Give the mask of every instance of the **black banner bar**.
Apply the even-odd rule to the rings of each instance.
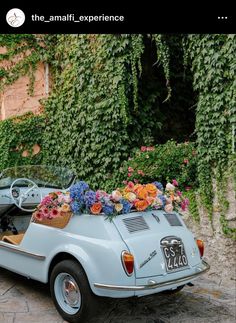
[[[147,5],[133,5],[133,9],[127,9],[125,6],[109,8],[105,6],[87,8],[81,7],[51,8],[46,7],[42,8],[34,8],[18,5],[1,8],[0,13],[0,33],[235,33],[236,29],[234,11],[227,7],[227,12],[221,8],[217,10],[208,12],[198,8],[192,8],[185,7],[184,9],[179,6],[174,9],[172,5],[160,6],[155,9],[147,3]]]

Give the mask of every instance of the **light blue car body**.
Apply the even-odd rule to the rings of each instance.
[[[209,269],[209,265],[201,258],[194,236],[188,229],[179,214],[175,212],[171,215],[172,221],[168,220],[168,214],[161,210],[155,210],[144,212],[134,212],[116,217],[109,221],[103,214],[98,216],[86,214],[78,215],[74,214],[66,227],[62,229],[44,225],[30,221],[30,216],[15,216],[13,221],[20,226],[27,228],[23,239],[18,246],[5,241],[0,241],[0,266],[17,273],[44,283],[48,283],[52,267],[63,257],[72,257],[80,263],[86,273],[91,290],[97,295],[118,298],[149,295],[165,290],[171,290],[190,282]],[[167,263],[171,250],[171,244],[181,243],[187,259],[187,265],[168,271]],[[129,276],[124,269],[121,257],[123,251],[129,251],[134,257],[134,272]],[[10,203],[7,189],[0,190],[0,208]],[[54,189],[43,187],[42,191],[44,196]]]

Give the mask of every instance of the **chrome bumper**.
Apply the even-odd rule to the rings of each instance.
[[[128,286],[110,285],[95,283],[94,282],[94,287],[104,289],[120,291],[138,291],[147,290],[164,287],[174,284],[184,283],[205,273],[210,269],[210,266],[204,261],[203,260],[201,266],[197,266],[195,269],[195,273],[192,274],[181,278],[169,280],[164,282],[156,283],[151,283],[147,285],[133,286]]]

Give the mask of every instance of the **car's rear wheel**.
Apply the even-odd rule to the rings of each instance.
[[[57,309],[61,316],[67,321],[72,323],[79,322],[87,322],[90,317],[95,314],[96,307],[97,303],[95,295],[91,291],[87,278],[82,268],[76,261],[70,260],[64,260],[56,265],[53,269],[50,278],[50,287],[52,298]]]

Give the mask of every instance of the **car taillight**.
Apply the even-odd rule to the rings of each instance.
[[[133,272],[134,268],[134,256],[130,253],[126,251],[123,251],[121,255],[122,263],[125,271],[128,276],[131,276]]]
[[[204,244],[203,240],[197,239],[196,241],[200,254],[201,257],[203,257],[204,253]]]

